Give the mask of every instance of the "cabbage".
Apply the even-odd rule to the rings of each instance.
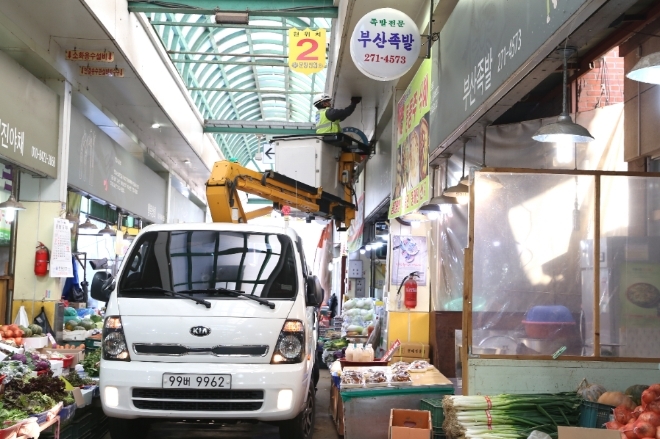
[[[350,299],[343,304],[343,309],[345,310],[349,310],[355,307],[355,301],[354,299]]]
[[[356,307],[359,308],[363,308],[364,306],[365,300],[363,299],[358,299],[356,303]]]
[[[347,332],[356,332],[361,334],[362,333],[364,329],[362,326],[356,325],[351,325],[347,327]]]

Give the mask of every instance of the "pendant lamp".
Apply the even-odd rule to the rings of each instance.
[[[450,197],[458,198],[462,198],[469,197],[469,187],[459,181],[459,183],[444,190],[443,195]],[[466,145],[469,139],[464,137],[462,138],[463,144],[463,152],[462,171],[462,175],[461,180],[465,178],[465,173]]]
[[[630,79],[641,82],[653,84],[660,84],[660,52],[654,52],[641,58],[626,76]]]
[[[98,234],[99,235],[115,235],[116,233],[116,231],[114,229],[110,228],[108,224],[106,222],[105,228],[99,231]]]
[[[78,228],[79,229],[98,229],[98,228],[95,224],[91,223],[90,219],[91,218],[87,217],[85,222],[84,223],[79,225]]]
[[[4,202],[0,203],[0,210],[4,210],[4,219],[7,223],[11,223],[15,219],[15,215],[17,211],[26,209],[21,203],[16,200],[13,194],[10,194],[9,198]]]
[[[441,196],[436,196],[430,199],[428,203],[420,208],[419,211],[425,214],[442,211],[440,205],[447,204],[458,204],[457,198],[444,195],[439,195]],[[446,159],[445,170],[444,175],[445,179],[443,188],[448,188],[448,159]],[[434,171],[435,174],[435,168]]]
[[[580,125],[573,122],[567,110],[567,79],[568,74],[567,61],[570,56],[575,52],[575,48],[565,48],[561,50],[563,57],[563,88],[562,111],[558,118],[557,122],[550,124],[541,127],[532,138],[537,141],[542,142],[558,143],[565,142],[592,142],[594,138],[587,129]]]

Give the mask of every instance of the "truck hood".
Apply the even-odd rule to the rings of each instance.
[[[269,363],[283,325],[295,302],[291,300],[274,300],[275,310],[248,299],[236,298],[209,299],[212,305],[210,309],[186,299],[164,298],[118,298],[117,302],[130,355],[133,361],[185,362],[242,363],[250,364]]]

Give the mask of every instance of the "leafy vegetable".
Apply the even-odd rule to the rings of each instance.
[[[39,414],[52,408],[58,403],[50,397],[40,392],[32,392],[28,394],[18,394],[14,392],[10,394],[5,393],[5,399],[6,405],[23,411],[32,414]]]
[[[0,363],[0,375],[5,375],[5,379],[3,380],[3,384],[7,384],[14,380],[21,380],[23,377],[31,372],[31,369],[20,361],[5,361]]]
[[[86,378],[81,378],[78,373],[74,370],[72,370],[69,374],[65,376],[65,379],[74,387],[79,387],[87,385],[94,384],[95,382],[96,381]]]
[[[29,417],[29,414],[22,410],[5,408],[3,403],[0,401],[0,425],[4,425],[0,428],[5,428]]]
[[[98,349],[86,354],[84,359],[82,363],[83,368],[87,374],[91,377],[98,377],[99,375],[100,364],[101,354],[101,349]]]
[[[43,374],[31,379],[22,381],[18,380],[13,381],[6,386],[5,393],[5,397],[9,395],[16,399],[19,394],[27,394],[35,392],[41,393],[50,397],[56,401],[62,401],[67,397],[69,392],[65,391],[65,383],[61,379],[50,376],[53,374]]]

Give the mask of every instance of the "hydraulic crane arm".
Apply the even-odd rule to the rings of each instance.
[[[207,198],[213,222],[245,223],[250,219],[267,214],[274,208],[280,210],[284,205],[312,215],[335,220],[337,228],[341,230],[346,230],[355,216],[356,207],[351,201],[351,191],[347,188],[344,199],[325,192],[320,188],[315,188],[280,174],[271,171],[260,173],[244,167],[237,163],[226,161],[220,161],[215,164],[207,184]],[[273,206],[252,212],[245,212],[239,197],[238,190],[273,201]],[[342,157],[347,161],[356,159],[353,157]]]

